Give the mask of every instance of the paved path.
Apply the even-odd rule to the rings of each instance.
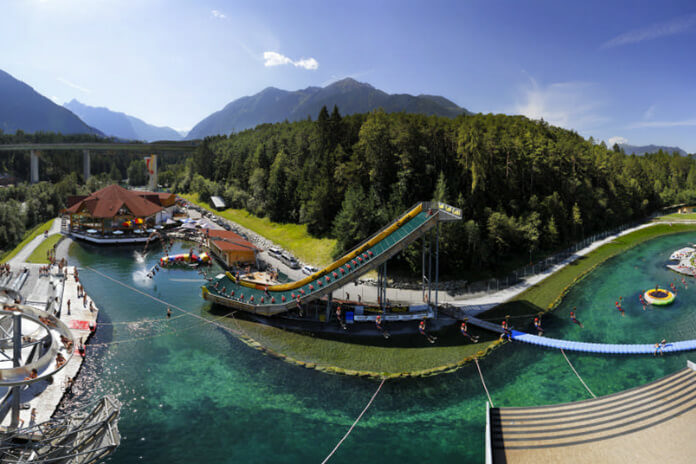
[[[20,250],[17,255],[16,255],[8,261],[12,267],[25,263],[31,254],[45,239],[44,234],[40,234]],[[51,228],[49,230],[49,236],[60,232],[61,219],[57,218],[53,223]]]
[[[21,396],[21,402],[29,404],[29,409],[20,410],[20,416],[26,426],[30,425],[31,408],[37,408],[37,422],[48,420],[54,413],[62,398],[69,390],[69,379],[74,379],[82,365],[83,359],[76,350],[81,338],[85,344],[90,335],[89,326],[90,322],[96,323],[98,308],[94,306],[95,310],[90,312],[90,297],[85,300],[77,298],[77,282],[74,277],[74,266],[68,266],[64,274],[58,274],[56,265],[52,267],[50,277],[39,276],[39,269],[42,265],[25,262],[31,254],[45,239],[44,234],[40,234],[25,246],[10,262],[12,268],[27,267],[30,273],[30,277],[21,290],[22,295],[29,301],[25,302],[42,310],[48,310],[57,315],[71,329],[76,343],[74,355],[63,369],[53,376],[53,383],[38,382],[23,390]],[[61,219],[57,218],[49,230],[49,236],[60,232]],[[8,425],[10,417],[8,413],[2,425]],[[70,301],[70,314],[68,314],[68,301]],[[69,242],[70,238],[62,241]],[[89,353],[89,344],[86,351]]]

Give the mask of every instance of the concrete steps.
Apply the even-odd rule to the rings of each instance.
[[[696,371],[690,368],[685,368],[677,373],[643,386],[615,394],[587,401],[539,407],[491,409],[491,443],[494,450],[512,450],[548,448],[584,444],[604,440],[639,431],[662,423],[696,408]]]

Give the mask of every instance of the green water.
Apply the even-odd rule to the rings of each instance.
[[[167,308],[83,268],[81,280],[100,308],[100,326],[92,342],[112,344],[90,348],[72,397],[65,407],[108,393],[117,395],[123,404],[120,427],[124,440],[109,462],[185,463],[192,462],[237,463],[276,463],[321,462],[347,430],[378,386],[377,382],[357,378],[329,375],[293,366],[268,357],[238,341],[226,331],[188,316],[154,324],[132,322],[164,317]],[[387,381],[369,411],[330,462],[339,463],[372,462],[378,459],[384,463],[483,462],[485,395],[475,366],[468,366],[455,373],[422,379]],[[663,268],[670,253],[696,239],[696,233],[655,239],[607,262],[580,283],[568,295],[557,311],[543,320],[547,336],[588,341],[639,343],[696,338],[696,280],[685,290],[680,282],[676,304],[666,308],[642,310],[636,295],[642,289],[668,285],[676,275]],[[495,406],[537,405],[586,399],[590,397],[559,352],[514,343],[500,348],[480,363]],[[151,253],[143,265],[134,261],[131,249],[100,248],[74,243],[70,249],[70,263],[90,267],[202,316],[208,304],[200,298],[200,277],[195,270],[163,271],[151,281],[142,278],[142,268],[153,266],[161,254]],[[567,354],[594,394],[603,395],[639,385],[683,368],[690,354],[630,357]],[[574,305],[585,329],[578,328],[567,316]],[[622,295],[627,316],[621,317],[613,305]],[[178,244],[173,252],[185,249]]]

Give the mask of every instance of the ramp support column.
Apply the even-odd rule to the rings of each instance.
[[[22,341],[21,322],[21,312],[14,312],[12,317],[13,321],[13,367],[20,367],[21,363],[21,345]],[[20,401],[21,390],[19,386],[13,386],[11,389],[12,404],[11,402],[11,421],[10,428],[16,429],[19,423]]]
[[[90,151],[88,150],[83,150],[83,177],[85,182],[88,180],[91,174],[91,166]]]
[[[428,231],[428,278],[427,276],[428,283],[428,290],[427,303],[429,307],[431,303],[432,283],[432,231]]]
[[[426,264],[425,257],[425,235],[424,235],[421,240],[422,240],[422,301],[425,302],[426,298],[426,267],[425,262]]]
[[[35,150],[31,150],[30,155],[30,183],[34,184],[39,182],[39,161],[38,154]]]
[[[329,293],[327,297],[326,314],[326,323],[330,322],[331,314],[332,297],[332,293]]]
[[[436,228],[436,238],[435,261],[435,307],[434,314],[437,319],[438,313],[438,300],[439,278],[439,249],[440,227],[440,223],[438,220]]]

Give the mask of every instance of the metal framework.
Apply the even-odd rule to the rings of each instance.
[[[51,378],[68,363],[73,354],[74,338],[69,328],[59,319],[47,312],[25,305],[10,305],[0,313],[0,386],[9,387],[9,391],[0,407],[0,422],[10,413],[10,426],[0,430],[0,463],[53,462],[81,464],[95,462],[114,451],[121,441],[117,426],[120,411],[120,403],[112,397],[102,398],[87,412],[85,407],[65,415],[56,416],[39,424],[30,423],[28,427],[19,429],[20,389],[30,384]],[[57,355],[63,356],[63,364],[57,363]]]
[[[120,434],[117,427],[121,404],[113,396],[106,396],[91,405],[71,412],[67,414],[54,417],[47,421],[17,430],[6,432],[0,435],[0,463],[56,463],[85,464],[97,462],[112,453],[120,445]]]

